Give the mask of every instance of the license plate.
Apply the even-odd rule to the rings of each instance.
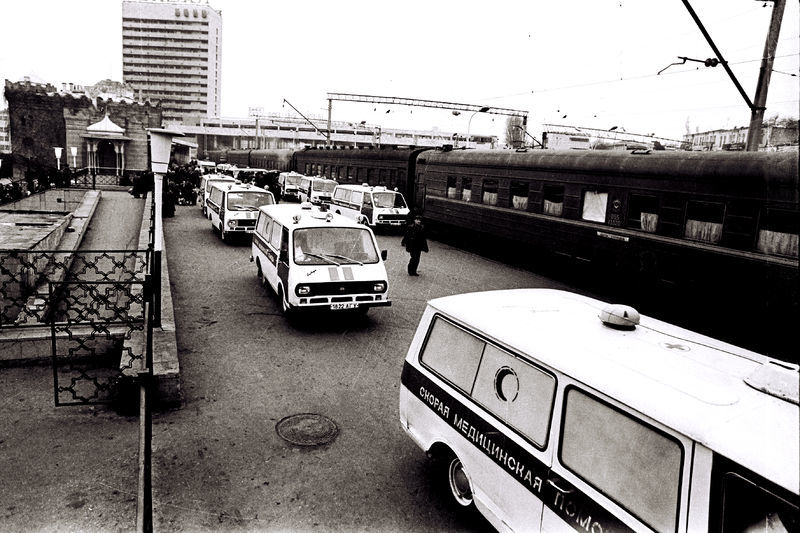
[[[330,308],[331,310],[335,310],[352,309],[358,308],[359,304],[354,302],[349,302],[345,303],[334,303],[330,304]]]

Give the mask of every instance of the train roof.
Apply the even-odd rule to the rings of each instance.
[[[634,329],[626,330],[605,326],[597,316],[608,305],[603,302],[564,291],[544,289],[516,289],[456,295],[430,300],[430,307],[478,331],[514,351],[530,357],[591,387],[656,420],[797,494],[800,482],[800,411],[797,401],[800,374],[797,367],[645,316]],[[760,386],[794,398],[789,400],[756,389]]]
[[[595,174],[627,174],[662,178],[671,173],[685,179],[716,181],[720,179],[733,180],[739,178],[758,178],[798,189],[798,155],[792,152],[701,152],[679,151],[649,151],[644,153],[598,150],[574,150],[570,151],[550,150],[515,151],[509,150],[469,150],[447,151],[436,150],[421,154],[418,164],[451,164],[468,166],[475,165],[508,168],[534,168],[545,171],[563,172],[592,169]]]
[[[308,159],[332,159],[369,160],[406,161],[417,153],[427,149],[423,148],[414,148],[410,147],[406,148],[383,147],[379,148],[310,148],[297,152],[296,157]]]

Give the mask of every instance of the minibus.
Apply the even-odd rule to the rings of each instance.
[[[429,301],[407,353],[402,372],[399,408],[401,427],[430,458],[454,510],[478,510],[498,531],[599,532],[617,531],[702,532],[799,531],[800,420],[798,366],[764,356],[640,314],[629,306],[609,304],[568,292],[545,289],[512,289],[449,296]]]
[[[226,242],[231,235],[240,234],[252,234],[255,228],[258,211],[261,206],[275,204],[275,199],[270,191],[248,184],[223,182],[212,183],[210,192],[207,201],[208,210],[212,228],[219,232],[220,238]]]
[[[280,199],[285,200],[290,199],[295,200],[299,200],[299,189],[300,179],[305,176],[301,174],[293,171],[289,172],[280,172],[278,179],[278,184],[280,188]]]
[[[331,196],[337,184],[337,181],[318,176],[301,176],[298,188],[298,197],[301,202],[310,202],[313,204],[330,204],[331,200]]]
[[[211,186],[215,183],[219,183],[223,182],[228,183],[236,183],[236,181],[233,177],[226,175],[213,173],[201,176],[200,180],[198,196],[199,203],[203,214],[210,219],[210,215],[208,212],[206,203],[211,190]]]
[[[252,244],[251,261],[255,262],[258,278],[263,285],[276,294],[282,312],[286,315],[299,310],[327,310],[334,311],[351,310],[365,314],[370,308],[390,305],[388,278],[384,264],[388,251],[380,251],[374,235],[370,229],[347,218],[321,209],[309,203],[293,204],[266,205],[260,208]]]
[[[347,216],[360,223],[376,227],[401,226],[405,224],[409,214],[409,209],[402,194],[396,191],[388,190],[382,186],[356,185],[338,185],[334,191],[331,203],[331,209],[340,214]]]

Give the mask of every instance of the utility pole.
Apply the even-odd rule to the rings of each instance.
[[[751,116],[746,145],[746,151],[757,151],[760,141],[766,101],[771,74],[785,6],[785,0],[774,0],[773,11],[769,31],[765,45]]]
[[[746,102],[751,111],[751,119],[746,146],[746,151],[757,151],[760,139],[761,129],[767,96],[768,85],[770,80],[775,51],[785,6],[785,0],[769,0],[774,2],[773,11],[769,32],[767,38],[755,99],[752,103],[708,33],[697,15],[691,6],[688,0],[682,0],[685,6],[716,55],[716,57],[722,65]]]

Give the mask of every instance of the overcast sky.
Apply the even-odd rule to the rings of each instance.
[[[748,125],[750,110],[721,65],[710,69],[699,63],[672,66],[659,76],[655,74],[681,56],[704,59],[714,55],[681,0],[441,1],[434,0],[372,1],[290,1],[210,0],[210,6],[222,11],[222,115],[243,118],[251,106],[261,106],[265,112],[292,112],[281,104],[285,98],[306,115],[327,116],[327,92],[334,92],[427,99],[516,109],[529,111],[529,131],[539,138],[543,122],[606,129],[616,126],[630,132],[680,139],[688,126],[691,131]],[[121,81],[121,0],[1,0],[0,77],[17,81],[26,75],[56,84],[67,81],[88,85],[107,78]],[[692,5],[749,97],[753,100],[773,2],[748,0],[690,0]],[[389,128],[438,129],[503,136],[505,117],[481,114],[453,116],[449,111],[334,102],[333,119],[367,123]],[[800,22],[797,0],[787,0],[765,115],[798,116],[798,69]]]

